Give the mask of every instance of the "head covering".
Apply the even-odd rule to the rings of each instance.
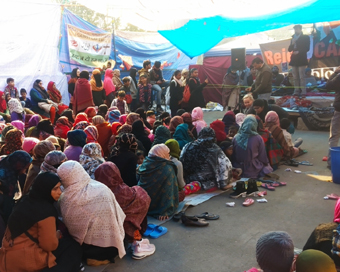
[[[130,71],[130,76],[132,79],[136,87],[138,86],[136,78],[137,70],[136,68],[131,68]]]
[[[50,120],[48,119],[44,119],[38,122],[37,127],[38,131],[42,131],[47,133],[51,135],[55,134],[54,133],[53,126]]]
[[[86,70],[84,70],[80,72],[80,74],[79,78],[86,79],[88,80],[89,78],[89,72]]]
[[[42,99],[49,99],[49,97],[45,89],[42,89],[39,85],[39,84],[41,81],[42,80],[38,79],[34,82],[33,86],[33,90],[34,89],[40,94]]]
[[[23,170],[27,168],[32,161],[31,157],[26,151],[18,150],[20,151],[15,151],[4,158],[0,162],[0,179],[2,183],[2,192],[6,195],[13,197],[17,189],[17,184],[18,176]]]
[[[229,130],[230,126],[235,125],[237,126],[235,118],[235,115],[233,111],[227,111],[222,120],[222,121],[225,125],[225,133],[228,134],[229,132]]]
[[[15,126],[9,125],[8,125],[2,129],[2,135],[1,135],[3,142],[5,138],[6,136],[6,135],[8,132],[9,131],[16,128],[13,127]]]
[[[73,126],[73,127],[77,124],[82,121],[86,121],[87,122],[89,121],[86,113],[82,112],[83,113],[78,113],[76,116]]]
[[[234,138],[239,146],[243,149],[245,150],[247,149],[248,141],[249,137],[253,136],[258,135],[257,128],[257,122],[254,116],[247,116],[244,121],[240,129]]]
[[[134,152],[137,150],[138,144],[136,138],[133,134],[129,133],[121,133],[117,138],[115,145],[113,147],[112,151],[111,156],[116,156],[122,152],[130,150],[130,151]]]
[[[61,115],[62,116],[64,116],[68,118],[69,122],[73,123],[74,122],[73,115],[73,111],[71,109],[67,109],[63,111]]]
[[[60,102],[62,98],[62,97],[59,90],[53,87],[53,85],[56,83],[52,81],[51,80],[48,84],[47,89],[48,91],[47,92],[49,95],[51,100],[57,103],[61,103]]]
[[[60,149],[60,145],[57,137],[53,136],[48,136],[50,137],[46,138],[46,140],[51,142],[56,148],[59,147]]]
[[[101,104],[98,108],[97,116],[98,115],[99,115],[103,117],[104,118],[108,110],[108,106],[105,104]]]
[[[25,196],[15,207],[9,219],[8,223],[8,227],[10,231],[11,235],[11,239],[14,239],[22,234],[26,232],[37,223],[49,217],[53,217],[57,220],[58,215],[57,211],[53,205],[55,201],[51,195],[52,190],[60,181],[59,177],[52,173],[47,172],[38,174],[33,183],[32,188],[28,196]]]
[[[113,135],[118,135],[118,130],[122,125],[121,123],[117,122],[113,122],[111,125],[111,130]]]
[[[265,126],[267,127],[271,127],[275,125],[276,126],[280,127],[280,120],[278,114],[274,111],[270,111],[266,114],[265,119]]]
[[[265,271],[285,272],[289,272],[292,265],[293,260],[294,256],[294,247],[293,242],[291,238],[288,233],[279,231],[274,232],[269,232],[261,236],[256,245],[256,255],[257,261],[261,269]]]
[[[338,199],[335,206],[334,214],[334,218],[333,222],[338,223],[340,223],[340,199]]]
[[[89,143],[84,146],[81,154],[79,158],[79,162],[90,176],[92,179],[96,179],[94,175],[95,171],[100,165],[101,164],[105,162],[104,158],[102,156],[102,150],[100,145],[96,143]]]
[[[171,135],[170,130],[165,127],[166,126],[161,125],[157,127],[154,134],[155,134],[155,137],[152,145],[160,144],[164,144],[167,140],[171,139]]]
[[[6,111],[7,108],[6,99],[4,99],[1,97],[5,94],[4,93],[3,91],[0,91],[0,112],[2,112],[2,113]]]
[[[129,115],[128,113],[126,120],[126,124],[131,125],[135,122],[135,121],[140,119],[140,115],[136,113],[130,113]]]
[[[62,163],[63,161],[67,160],[67,158],[65,154],[61,151],[54,150],[47,153],[47,154],[44,159],[44,161],[41,165],[41,171],[48,172],[57,173],[58,166],[59,167]]]
[[[141,225],[143,221],[146,216],[151,200],[149,196],[145,190],[138,186],[135,186],[131,188],[124,183],[121,177],[120,172],[118,168],[114,163],[110,162],[105,162],[99,166],[95,172],[95,176],[96,180],[106,185],[112,191],[115,196],[118,203],[123,210],[126,215],[124,226],[125,232],[128,236],[133,237],[135,230],[141,230]]]
[[[77,67],[73,69],[71,73],[71,78],[77,78],[77,71],[80,69]]]
[[[89,126],[84,129],[85,134],[86,132],[87,138],[87,143],[93,143],[97,142],[99,136],[98,131],[96,127],[92,125]]]
[[[91,78],[90,83],[92,90],[93,91],[102,91],[103,89],[103,83],[101,79],[101,73],[99,69],[94,69],[92,73],[92,74]]]
[[[106,121],[105,120],[101,115],[97,115],[93,117],[92,120],[92,124],[96,126],[97,125],[102,124]]]
[[[243,122],[246,117],[246,115],[242,113],[237,113],[235,117],[236,123],[239,127],[241,126]]]
[[[66,139],[67,137],[67,132],[72,128],[72,124],[71,124],[66,116],[59,117],[54,128],[54,135],[61,138]]]
[[[192,116],[193,124],[196,127],[197,133],[201,133],[200,132],[203,128],[207,126],[206,122],[203,119],[203,112],[201,108],[199,107],[197,107],[193,109],[191,116]]]
[[[180,147],[182,150],[184,146],[188,143],[192,141],[192,139],[189,134],[188,131],[188,124],[181,124],[179,125],[178,125],[175,132],[173,136],[174,139],[178,141]]]
[[[11,124],[12,125],[23,133],[24,133],[25,125],[22,121],[18,120],[14,120],[16,121],[12,121]]]
[[[210,125],[211,128],[215,131],[216,137],[217,142],[221,142],[225,140],[227,138],[227,134],[225,132],[225,123],[220,120],[214,120]]]
[[[176,129],[178,125],[183,124],[183,118],[180,116],[176,116],[174,117],[170,120],[169,129],[171,134],[174,134]]]
[[[296,272],[336,272],[337,270],[334,262],[330,256],[321,251],[312,249],[308,249],[310,250],[306,250],[299,254],[296,261]]]
[[[10,113],[17,112],[15,113],[22,114],[24,112],[23,108],[20,102],[18,101],[20,100],[14,99],[10,99],[8,102],[8,108]]]
[[[88,107],[85,111],[84,113],[86,114],[89,121],[90,123],[92,119],[97,113],[97,112],[95,108],[96,107]]]
[[[179,159],[181,151],[180,148],[179,143],[174,139],[170,139],[166,141],[165,144],[169,149],[170,151],[170,155],[175,158]]]
[[[114,72],[110,69],[108,69],[105,71],[104,84],[104,88],[106,93],[106,97],[107,96],[111,93],[115,91],[115,87],[112,81],[113,73]]]
[[[77,130],[83,130],[90,125],[87,121],[81,121],[77,123],[73,128],[73,130],[79,129]]]
[[[36,144],[40,142],[37,138],[31,137],[26,137],[26,139],[25,137],[22,145],[22,149],[28,153],[30,153],[36,145]]]
[[[120,115],[121,115],[119,110],[113,110],[109,112],[108,115],[108,120],[111,125],[114,122],[118,122],[119,120]]]
[[[124,114],[119,117],[119,122],[123,125],[126,123],[127,115],[128,114]]]
[[[103,184],[91,179],[82,166],[77,161],[67,161],[60,166],[57,172],[65,189],[59,201],[63,220],[71,236],[80,244],[87,243],[99,247],[114,247],[118,249],[120,259],[125,255],[124,240],[125,234],[123,226],[125,215],[116,200],[114,195],[108,187]],[[82,213],[78,212],[81,207]]]
[[[77,130],[69,131],[67,134],[67,138],[70,144],[70,145],[83,147],[86,143],[87,136],[85,132],[82,130],[81,130],[75,129]]]
[[[185,112],[185,110],[184,109],[181,109],[177,110],[175,117],[176,116],[182,116]]]
[[[1,148],[1,155],[8,155],[18,150],[22,150],[22,141],[23,141],[22,137],[23,133],[20,130],[16,129],[12,129],[6,133],[5,139],[5,143]]]
[[[112,79],[113,83],[118,90],[122,85],[123,85],[120,79],[120,73],[119,69],[114,69],[113,71],[113,75]]]
[[[119,128],[117,132],[119,133],[117,134],[124,133],[131,133],[132,131],[132,126],[130,125],[125,124],[123,125]]]
[[[150,150],[148,154],[149,157],[155,157],[155,156],[168,160],[170,159],[170,149],[164,144],[158,144],[154,146],[150,149]]]
[[[186,112],[182,114],[181,117],[183,118],[183,122],[188,124],[192,124],[193,121],[192,118],[191,114],[188,112]]]
[[[51,151],[55,150],[55,147],[52,142],[51,142],[47,140],[43,140],[38,143],[35,146],[33,150],[33,156],[35,160],[43,161],[47,153],[48,153]]]

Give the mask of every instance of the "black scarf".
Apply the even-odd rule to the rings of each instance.
[[[136,79],[137,69],[135,68],[131,68],[130,71],[130,76],[135,84],[136,88],[138,87],[137,81]]]
[[[39,85],[39,83],[42,81],[38,79],[34,82],[33,87],[33,89],[37,90],[41,95],[43,99],[49,99],[48,92],[47,94],[46,90],[41,89]]]
[[[29,195],[23,197],[14,208],[12,213],[8,221],[8,227],[11,233],[11,239],[14,239],[29,230],[34,224],[47,218],[53,216],[57,219],[58,215],[57,211],[53,205],[55,201],[51,195],[51,191],[60,181],[59,177],[55,174],[49,172],[45,172],[38,175],[35,179],[30,192]]]

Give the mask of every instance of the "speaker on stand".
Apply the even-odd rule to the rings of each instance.
[[[234,48],[236,49],[231,49],[231,65],[234,71],[235,70],[242,71],[246,69],[246,49],[244,48]]]

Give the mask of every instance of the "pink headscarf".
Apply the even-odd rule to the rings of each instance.
[[[105,73],[104,82],[104,88],[106,93],[106,97],[107,96],[111,93],[115,91],[115,87],[112,81],[113,73],[114,72],[110,69],[107,69]]]
[[[124,114],[119,117],[119,121],[123,126],[126,122],[127,114]]]
[[[340,223],[340,199],[338,199],[335,206],[334,215],[334,220],[332,220],[336,223]]]
[[[246,115],[242,113],[237,113],[235,117],[236,122],[239,127],[241,127],[241,126],[243,122],[246,117]]]
[[[36,145],[37,144],[41,141],[40,140],[36,138],[32,137],[26,137],[23,142],[22,148],[24,148],[22,149],[28,153],[30,153]]]
[[[197,134],[205,127],[207,127],[207,123],[203,120],[203,112],[201,108],[199,107],[197,107],[193,109],[192,112],[191,117],[192,115],[193,124],[196,128],[197,132]]]
[[[280,122],[278,114],[274,111],[270,111],[266,114],[265,119],[265,125],[266,127],[270,127],[274,125],[278,126],[279,128],[280,126]]]
[[[170,149],[164,144],[155,144],[150,150],[148,156],[153,157],[157,156],[158,157],[168,160],[170,159]]]
[[[25,125],[22,121],[18,120],[14,120],[16,121],[12,121],[11,124],[12,125],[16,128],[24,133]]]

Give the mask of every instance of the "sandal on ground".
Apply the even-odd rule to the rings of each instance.
[[[327,195],[328,199],[334,200],[338,200],[340,197],[339,195],[335,194],[331,193],[333,194]]]
[[[267,184],[263,184],[260,186],[266,189],[271,191],[275,191],[275,187],[271,186]]]
[[[283,163],[284,164],[290,166],[298,167],[299,165],[299,164],[296,160],[290,159],[292,160],[288,160]]]
[[[209,212],[205,212],[199,215],[195,215],[195,217],[207,220],[216,220],[220,218],[220,216],[219,215],[211,214],[207,213]]]
[[[257,193],[257,196],[260,197],[265,197],[263,196],[267,195],[267,191],[261,191]]]
[[[277,182],[279,181],[272,183],[271,186],[276,187],[282,186],[286,186],[288,184],[285,182]]]
[[[158,226],[157,226],[149,236],[151,238],[156,239],[163,235],[167,233],[168,231],[166,227]]]
[[[242,205],[246,207],[247,207],[254,204],[254,200],[250,198],[246,198]]]
[[[312,166],[313,166],[313,163],[311,163],[308,161],[302,161],[298,163],[301,165]]]
[[[144,236],[146,237],[150,235],[158,225],[153,224],[149,224],[148,223],[147,228],[143,235]]]
[[[209,225],[209,222],[207,222],[203,219],[200,219],[196,217],[192,216],[187,216],[183,215],[181,219],[183,224],[187,226],[191,226],[204,227]]]
[[[172,219],[176,222],[178,222],[181,218],[184,213],[184,211],[183,213],[182,211],[174,215]]]

